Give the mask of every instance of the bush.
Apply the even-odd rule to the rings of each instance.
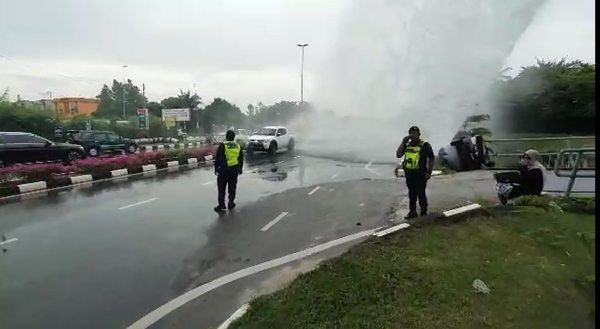
[[[165,168],[167,162],[177,160],[180,162],[185,162],[190,158],[203,158],[207,155],[213,155],[217,148],[211,146],[197,149],[153,152],[112,157],[104,157],[80,159],[72,165],[67,166],[55,163],[49,164],[18,165],[0,168],[0,187],[5,186],[13,187],[20,184],[42,181],[47,181],[62,179],[66,176],[73,175],[91,174],[95,178],[99,178],[110,177],[110,171],[120,169],[127,169],[131,172],[141,172],[142,165],[154,164],[159,168]]]
[[[595,197],[560,197],[545,195],[540,196],[522,196],[515,199],[512,205],[521,206],[543,208],[547,210],[551,210],[554,208],[553,203],[566,212],[583,213],[595,213]]]

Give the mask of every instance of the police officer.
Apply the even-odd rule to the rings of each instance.
[[[426,193],[426,188],[427,182],[431,175],[435,158],[433,150],[430,144],[420,138],[420,130],[417,126],[413,126],[408,131],[409,135],[404,138],[396,153],[398,159],[404,156],[402,166],[404,170],[409,196],[409,212],[405,219],[413,218],[418,216],[416,209],[417,201],[418,200],[421,216],[426,215],[428,205]]]
[[[237,182],[238,176],[242,174],[243,169],[243,153],[241,147],[241,145],[234,141],[235,133],[231,130],[226,131],[226,140],[218,146],[214,162],[215,170],[215,174],[217,175],[218,195],[218,206],[213,209],[217,212],[224,212],[226,208],[225,205],[225,191],[228,186],[228,198],[229,200],[227,208],[231,210],[236,206],[234,202],[235,201]]]

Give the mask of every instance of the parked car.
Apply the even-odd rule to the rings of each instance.
[[[250,136],[247,148],[250,153],[257,151],[265,151],[271,154],[275,154],[280,150],[286,149],[290,151],[293,151],[295,147],[296,139],[295,135],[291,134],[287,128],[282,126],[268,126],[260,129]]]
[[[102,152],[111,152],[124,151],[128,153],[135,153],[139,146],[134,140],[124,138],[113,132],[109,131],[87,130],[68,130],[67,133],[69,143],[81,145],[89,156],[96,157]]]
[[[23,132],[0,132],[0,167],[6,166],[18,163],[51,162],[63,162],[67,164],[71,163],[80,158],[86,157],[82,146],[65,143],[56,143],[34,134]]]

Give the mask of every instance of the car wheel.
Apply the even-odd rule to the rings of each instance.
[[[295,147],[295,140],[293,139],[292,138],[289,142],[288,147],[288,151],[293,151]]]
[[[88,150],[88,154],[92,157],[95,157],[99,155],[99,151],[96,147],[92,147]]]
[[[71,164],[82,157],[82,156],[79,152],[71,151],[67,153],[66,158],[66,164]]]
[[[131,154],[135,153],[137,150],[137,146],[132,144],[128,146],[127,152]]]
[[[272,155],[276,153],[278,149],[277,144],[276,142],[271,142],[268,149],[268,153]]]

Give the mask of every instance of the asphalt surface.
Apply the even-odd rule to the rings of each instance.
[[[2,246],[6,251],[0,254],[0,328],[23,328],[100,329],[125,328],[155,309],[189,290],[234,272],[359,232],[389,224],[397,210],[400,215],[406,211],[406,189],[403,180],[392,178],[393,166],[335,161],[283,153],[274,157],[261,156],[249,161],[238,185],[237,209],[219,217],[212,209],[216,203],[215,177],[211,167],[125,182],[96,184],[42,197],[1,205],[0,234],[17,241]],[[164,317],[150,328],[216,328],[242,304],[258,294],[273,291],[290,280],[296,274],[313,268],[320,260],[339,254],[360,239],[315,255],[245,277],[208,292]],[[492,174],[487,171],[431,178],[428,191],[432,211],[446,209],[485,198],[494,199]]]

